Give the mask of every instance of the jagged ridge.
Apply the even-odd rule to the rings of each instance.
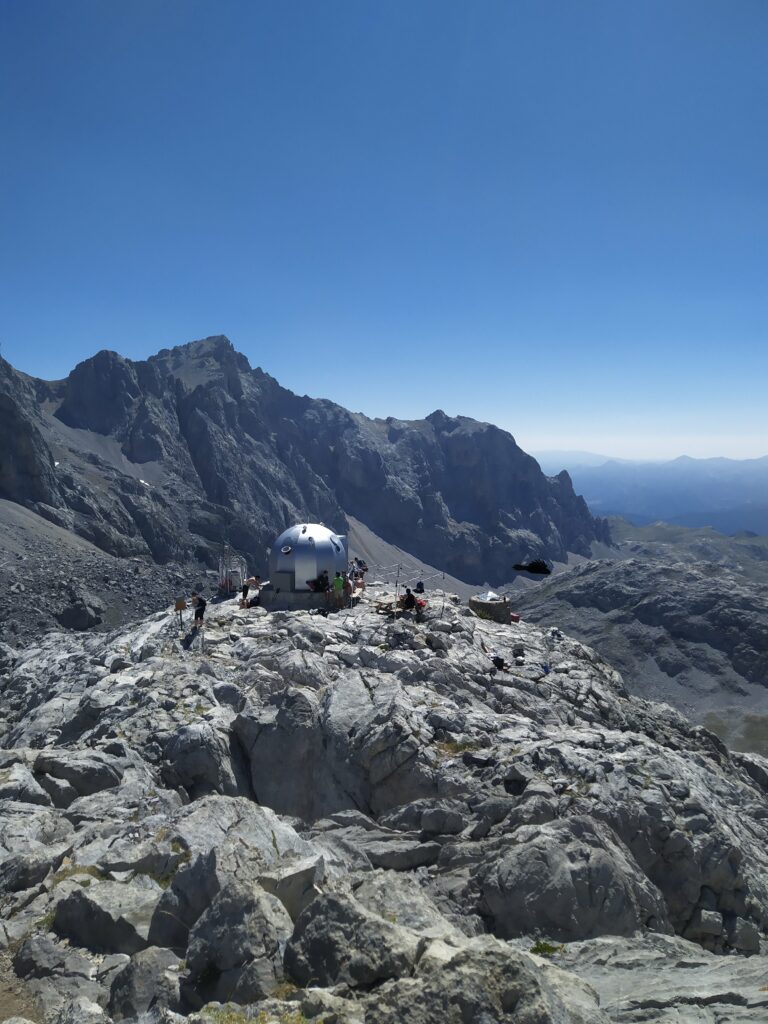
[[[238,354],[226,338],[216,337],[161,352],[141,363],[104,351],[78,365],[63,382],[31,381],[0,360],[0,496],[28,505],[115,555],[150,553],[157,561],[198,559],[212,564],[217,543],[228,539],[260,568],[266,546],[289,522],[311,517],[345,529],[345,513],[355,516],[388,541],[458,577],[476,583],[505,578],[513,562],[536,556],[565,560],[568,550],[586,554],[593,539],[607,539],[607,528],[574,493],[567,472],[548,479],[507,433],[493,426],[436,411],[423,421],[372,420],[327,401],[296,396]]]

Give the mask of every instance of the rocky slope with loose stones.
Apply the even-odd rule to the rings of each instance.
[[[205,636],[180,635],[169,611],[109,635],[49,634],[27,649],[3,648],[0,733],[0,943],[49,1021],[229,1022],[359,1024],[494,1022],[605,1024],[616,1019],[638,1021],[765,1020],[763,936],[768,925],[768,762],[757,756],[730,754],[717,738],[672,710],[628,696],[620,676],[591,649],[553,629],[485,622],[438,592],[424,621],[382,619],[367,603],[334,615],[239,610],[234,601],[210,606]],[[711,1015],[738,991],[739,1018]],[[490,654],[503,656],[510,668],[495,670]]]
[[[748,573],[744,565],[749,557],[742,544],[733,542],[729,564],[709,561],[689,562],[673,547],[621,560],[603,559],[583,564],[548,578],[544,583],[515,595],[515,606],[528,620],[544,625],[556,625],[594,647],[620,670],[630,692],[647,699],[668,701],[691,718],[717,732],[732,747],[768,755],[768,587],[761,561]]]

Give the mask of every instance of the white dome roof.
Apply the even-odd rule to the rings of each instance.
[[[272,546],[269,562],[271,583],[277,588],[285,590],[309,590],[307,581],[315,578],[325,569],[332,579],[336,572],[346,570],[348,563],[347,536],[337,534],[322,524],[305,523],[295,525],[282,532]]]

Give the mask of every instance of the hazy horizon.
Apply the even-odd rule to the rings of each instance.
[[[698,459],[713,459],[722,458],[736,460],[759,459],[768,456],[768,443],[761,445],[751,438],[745,439],[742,447],[728,451],[719,450],[722,441],[718,438],[690,438],[687,450],[680,450],[673,444],[665,443],[667,439],[655,439],[653,448],[645,445],[646,438],[636,443],[631,439],[622,450],[610,445],[604,445],[598,449],[599,438],[586,438],[583,445],[579,439],[574,439],[573,444],[566,447],[562,444],[548,443],[554,439],[549,438],[546,446],[535,443],[524,443],[522,436],[515,435],[517,443],[526,451],[535,456],[550,456],[562,452],[570,454],[576,453],[632,462],[664,462],[683,457]],[[713,444],[712,449],[707,446],[708,439]],[[746,454],[732,454],[735,450]]]
[[[334,401],[353,412],[359,412],[372,418],[422,419],[440,407],[450,416],[468,416],[495,424],[513,435],[518,445],[527,453],[535,457],[551,456],[558,453],[579,454],[595,457],[641,462],[668,461],[685,456],[699,459],[724,458],[740,460],[758,458],[768,455],[768,444],[761,447],[759,441],[752,437],[737,438],[735,445],[728,451],[719,450],[722,438],[714,436],[697,435],[687,438],[687,449],[681,450],[676,447],[675,439],[663,438],[634,437],[625,438],[623,448],[616,447],[615,438],[608,445],[600,435],[568,436],[566,445],[559,437],[533,432],[524,434],[512,424],[497,421],[462,408],[450,409],[441,403],[405,415],[387,411],[373,411],[354,402],[344,390],[338,395],[323,394],[311,389],[307,380],[297,384],[276,376],[268,365],[259,364],[250,359],[251,366],[257,366],[278,380],[281,385],[298,394],[306,394],[314,398]],[[65,376],[74,368],[74,364],[60,375],[48,374],[34,374],[11,361],[1,347],[0,355],[21,371],[48,381],[55,381]],[[160,346],[145,354],[126,358],[144,359],[169,346]],[[101,346],[126,356],[110,346]],[[242,351],[230,338],[236,350]],[[82,358],[95,355],[96,350]]]

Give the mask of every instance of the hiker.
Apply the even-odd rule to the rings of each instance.
[[[346,606],[351,607],[352,604],[355,586],[353,576],[352,578],[348,572],[343,573],[344,586],[343,588]]]
[[[415,611],[417,607],[417,601],[415,596],[412,592],[410,588],[406,588],[406,592],[402,600],[402,606],[404,611]]]
[[[207,603],[203,597],[196,591],[192,591],[191,598],[191,602],[195,609],[193,628],[203,628],[204,624],[204,616]]]
[[[244,608],[249,607],[248,597],[249,589],[254,586],[257,590],[260,588],[260,577],[255,575],[245,580],[242,587],[241,597],[239,607]]]
[[[330,585],[327,570],[323,570],[317,578],[305,581],[312,591],[318,593],[326,593],[329,589]]]
[[[358,558],[353,559],[352,577],[356,586],[363,590],[364,590],[366,585],[364,580],[365,572],[367,572],[367,565],[363,568],[363,564]]]
[[[415,587],[415,593],[420,595],[424,594],[425,590],[423,581],[419,580]]]
[[[337,608],[342,609],[344,602],[344,581],[340,571],[336,571],[332,586],[334,599]]]
[[[260,593],[261,583],[260,576],[257,575],[252,577],[251,584],[255,592],[253,596],[241,603],[241,607],[250,608],[260,606]]]

